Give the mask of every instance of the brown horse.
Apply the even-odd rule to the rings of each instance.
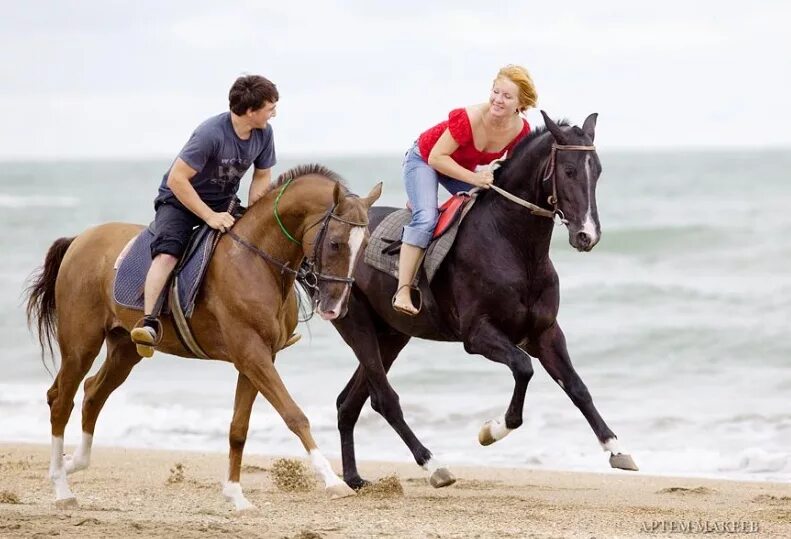
[[[332,498],[350,495],[354,492],[337,477],[314,441],[307,418],[287,391],[274,366],[276,353],[282,349],[297,324],[298,304],[294,289],[295,271],[307,257],[320,299],[315,306],[325,320],[345,316],[354,267],[367,242],[367,211],[382,193],[380,183],[363,200],[351,194],[332,171],[318,165],[300,166],[283,173],[264,196],[247,210],[228,234],[222,236],[208,268],[201,295],[191,320],[195,338],[210,358],[233,363],[239,373],[229,437],[230,449],[228,475],[221,492],[239,510],[253,507],[244,496],[239,482],[241,463],[253,402],[260,391],[301,441]],[[43,267],[28,289],[28,322],[37,327],[43,353],[46,346],[52,353],[52,338],[57,338],[62,363],[46,398],[50,407],[52,446],[49,476],[54,485],[57,507],[77,506],[66,476],[89,465],[93,435],[98,415],[110,394],[123,382],[141,358],[128,334],[141,313],[118,306],[113,299],[114,263],[128,241],[140,232],[141,225],[110,223],[91,228],[76,237],[57,239],[48,251]],[[82,441],[73,456],[63,456],[64,434],[78,387],[93,363],[104,341],[107,345],[107,358],[98,373],[85,381],[82,417]],[[160,351],[184,357],[192,357],[179,341],[170,317],[164,317]]]

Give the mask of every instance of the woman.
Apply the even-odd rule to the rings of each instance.
[[[439,183],[452,194],[476,187],[488,189],[494,178],[489,170],[475,172],[476,166],[489,164],[509,151],[530,131],[530,126],[519,114],[536,105],[537,97],[533,81],[525,68],[510,64],[500,70],[494,80],[488,102],[450,111],[448,119],[423,132],[404,158],[403,176],[412,212],[412,220],[404,229],[400,253],[398,287],[391,303],[395,310],[414,317],[419,311],[412,303],[411,295],[412,283],[423,254],[431,239],[438,216],[437,204]]]

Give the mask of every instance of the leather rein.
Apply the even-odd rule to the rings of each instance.
[[[544,175],[542,179],[542,184],[551,179],[552,185],[552,194],[547,198],[547,202],[552,206],[552,210],[547,209],[527,201],[493,184],[489,187],[502,196],[530,210],[531,214],[549,218],[559,224],[568,224],[563,212],[559,207],[557,192],[557,178],[556,159],[558,151],[595,151],[595,145],[564,145],[553,143],[550,154],[544,169]],[[499,167],[500,161],[495,163]]]
[[[367,223],[354,222],[346,219],[336,214],[337,204],[334,204],[321,219],[306,228],[305,232],[320,224],[321,228],[313,244],[313,251],[311,257],[302,261],[297,269],[291,268],[289,264],[278,259],[241,237],[231,230],[226,232],[232,239],[270,264],[280,269],[281,276],[285,274],[292,275],[306,287],[317,293],[311,295],[314,299],[314,306],[318,303],[320,291],[318,286],[320,282],[340,282],[349,288],[354,282],[354,278],[344,277],[323,273],[321,269],[321,252],[330,220],[335,220],[349,225],[353,227],[368,227]],[[303,245],[284,226],[278,212],[278,204],[283,193],[293,180],[289,180],[281,189],[275,202],[274,213],[276,219],[284,236],[293,243]]]

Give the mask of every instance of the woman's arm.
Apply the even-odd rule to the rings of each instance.
[[[450,133],[448,129],[445,129],[428,156],[427,163],[433,168],[442,174],[470,184],[479,187],[487,188],[492,182],[492,175],[490,171],[474,172],[467,170],[456,162],[450,155],[460,146]]]

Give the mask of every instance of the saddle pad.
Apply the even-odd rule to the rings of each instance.
[[[439,212],[438,221],[431,239],[437,239],[449,230],[452,225],[456,222],[457,217],[461,217],[464,208],[467,202],[471,199],[471,194],[462,192],[452,196],[439,208]]]
[[[128,252],[121,262],[117,270],[113,287],[113,294],[115,302],[124,307],[135,310],[144,311],[144,285],[146,276],[151,264],[150,244],[155,236],[147,227],[137,236]],[[181,261],[178,276],[178,282],[179,302],[184,310],[185,315],[188,319],[194,310],[195,302],[200,286],[205,267],[208,263],[215,234],[202,234],[198,245],[193,249],[188,248],[186,252],[190,257],[186,262]],[[163,315],[169,312],[168,302],[164,302],[162,311]]]
[[[383,252],[389,248],[393,242],[400,241],[404,226],[411,221],[411,209],[402,209],[389,214],[376,228],[372,233],[364,255],[365,263],[378,270],[397,278],[398,272],[399,253],[387,254]],[[475,202],[474,195],[465,206],[460,217],[453,222],[445,233],[437,239],[432,240],[427,249],[422,266],[430,284],[442,262],[453,246],[460,224]],[[413,284],[418,282],[420,273],[418,273]]]

